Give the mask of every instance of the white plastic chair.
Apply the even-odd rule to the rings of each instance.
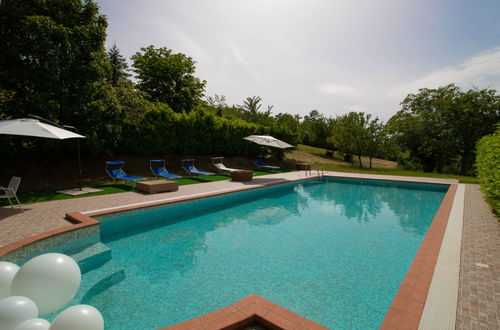
[[[18,199],[16,194],[21,180],[21,177],[14,177],[16,176],[12,177],[7,188],[0,186],[0,198],[7,198],[12,208],[14,207],[11,201],[11,198],[15,198],[19,206],[23,212],[25,212],[24,211],[21,204]]]

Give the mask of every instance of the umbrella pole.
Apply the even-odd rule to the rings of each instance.
[[[79,190],[82,191],[82,180],[81,182],[82,176],[81,164],[80,149],[80,145],[78,137],[77,140],[77,146],[78,158],[79,180]]]

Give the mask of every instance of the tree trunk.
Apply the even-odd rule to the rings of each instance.
[[[371,170],[372,168],[372,158],[374,158],[370,156],[369,167]]]
[[[472,167],[474,160],[474,153],[469,151],[465,151],[461,154],[460,161],[460,175],[466,175],[470,174],[469,172]]]
[[[419,159],[419,160],[422,166],[424,172],[433,172],[436,166],[436,161],[432,159],[421,159],[423,158]]]
[[[438,161],[436,168],[436,172],[439,173],[443,173],[444,164],[440,161]]]
[[[362,164],[361,157],[359,154],[358,156],[360,168],[363,168]]]

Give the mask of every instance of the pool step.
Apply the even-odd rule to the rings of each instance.
[[[78,263],[82,274],[86,273],[103,265],[107,262],[111,260],[112,256],[111,253],[111,249],[102,243],[98,242],[87,247],[77,252],[69,255]]]
[[[123,267],[114,261],[110,260],[99,267],[89,271],[83,276],[81,284],[77,294],[73,300],[85,304],[87,301],[100,292],[116,284],[125,278],[125,272]]]
[[[57,311],[44,315],[43,318],[52,321],[61,311],[78,304],[86,304],[94,296],[107,288],[111,287],[125,278],[124,268],[113,260],[103,261],[99,266],[94,266],[90,269],[86,269],[85,274],[82,269],[82,274],[80,286],[74,298],[64,307]],[[95,257],[92,255],[88,255],[87,258],[96,258],[99,263],[106,258],[103,257]],[[78,262],[81,268],[82,264],[87,265],[84,257]],[[97,254],[102,254],[98,251],[105,251],[95,247],[94,248]],[[83,253],[78,255],[83,256],[86,249],[80,252]],[[107,256],[107,251],[103,253]]]
[[[81,303],[91,298],[98,293],[107,288],[112,286],[122,280],[125,276],[124,268],[116,262],[112,260],[112,253],[110,248],[101,242],[98,242],[70,255],[78,264],[81,270],[82,276],[82,281],[78,292],[73,301]]]

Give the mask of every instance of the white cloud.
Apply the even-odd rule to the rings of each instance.
[[[235,58],[237,62],[245,64],[247,64],[247,63],[242,54],[241,51],[237,45],[233,43],[229,43],[232,53]]]
[[[234,57],[236,61],[244,66],[251,74],[261,86],[264,86],[264,81],[262,77],[249,62],[244,56],[239,46],[236,44],[232,42],[228,42],[229,46]]]
[[[437,88],[448,84],[453,83],[463,88],[471,88],[475,87],[482,88],[491,88],[500,89],[500,46],[488,51],[472,57],[458,65],[441,69],[430,73],[409,83],[398,86],[390,90],[388,94],[389,97],[403,99],[407,94],[417,92],[419,88]]]
[[[322,93],[330,95],[347,96],[360,96],[362,95],[360,91],[355,88],[348,86],[332,84],[322,84],[324,85],[317,86],[316,89]]]

